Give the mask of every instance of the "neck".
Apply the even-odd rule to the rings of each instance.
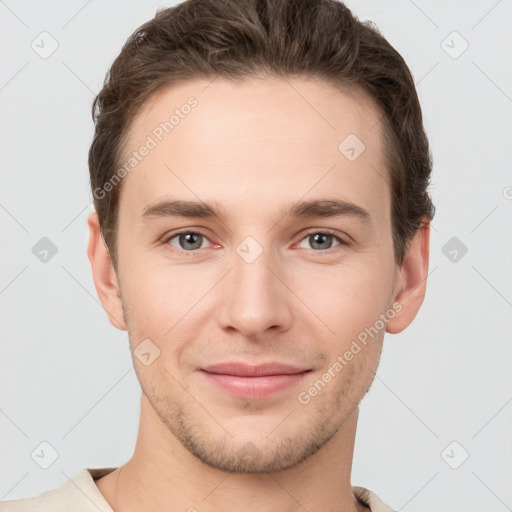
[[[96,482],[99,489],[116,512],[129,512],[146,509],[158,512],[188,511],[193,512],[211,512],[220,510],[231,512],[242,510],[252,512],[264,510],[270,512],[322,511],[327,512],[358,512],[369,509],[358,501],[352,492],[350,478],[358,414],[358,406],[330,440],[320,449],[301,463],[284,471],[262,474],[250,474],[230,473],[209,466],[192,455],[164,425],[143,393],[142,393],[139,432],[133,456],[127,463]]]

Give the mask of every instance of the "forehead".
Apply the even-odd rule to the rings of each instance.
[[[252,78],[237,83],[223,78],[216,78],[212,80],[196,80],[178,84],[162,90],[153,95],[140,110],[131,124],[127,139],[127,146],[132,147],[141,134],[152,134],[159,139],[159,127],[165,132],[161,135],[173,135],[174,140],[179,138],[180,132],[189,132],[193,130],[197,141],[209,146],[225,140],[239,141],[241,131],[249,136],[274,138],[290,135],[309,144],[315,143],[331,147],[345,134],[355,133],[365,142],[371,143],[378,138],[379,130],[374,130],[379,119],[379,114],[375,103],[366,95],[359,91],[346,89],[342,91],[329,84],[308,78],[264,79]],[[195,143],[195,151],[203,151],[202,147]],[[189,103],[194,103],[195,107],[189,108]]]
[[[225,201],[247,207],[260,205],[271,197],[281,197],[284,204],[308,194],[311,198],[328,193],[370,206],[372,202],[384,208],[389,206],[378,109],[367,97],[355,92],[342,92],[327,84],[307,79],[254,79],[238,82],[217,78],[212,81],[196,80],[172,86],[154,95],[133,120],[124,146],[125,164],[133,153],[138,153],[135,164],[125,176],[121,198],[121,206],[130,204],[130,215],[139,215],[148,203],[169,194],[187,199]],[[145,145],[151,149],[141,151]]]

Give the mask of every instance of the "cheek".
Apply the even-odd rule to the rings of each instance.
[[[128,327],[136,343],[137,339],[149,338],[156,341],[165,339],[165,334],[172,327],[180,313],[183,314],[182,307],[183,296],[182,289],[182,284],[179,280],[171,279],[154,266],[148,268],[144,262],[136,261],[135,257],[125,258],[123,270],[126,270],[121,278],[123,301],[128,311]]]
[[[207,295],[218,278],[210,272],[200,273],[194,270],[194,265],[173,268],[166,264],[137,261],[132,257],[131,265],[129,274],[123,283],[123,300],[130,311],[128,325],[132,350],[147,338],[153,342],[161,353],[156,368],[163,364],[167,368],[174,366],[176,361],[181,360],[183,352],[191,341],[198,337],[205,322],[205,309],[207,301],[202,301]]]
[[[322,319],[332,332],[334,338],[353,336],[358,334],[362,330],[373,325],[381,313],[386,311],[392,284],[392,271],[384,266],[382,262],[376,259],[370,264],[344,264],[337,267],[325,267],[309,274],[307,279],[303,279],[300,273],[295,274],[294,289],[298,291],[297,295],[304,297],[304,301],[312,312],[317,315],[318,322]]]

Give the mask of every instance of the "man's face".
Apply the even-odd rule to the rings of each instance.
[[[395,265],[391,232],[390,197],[377,112],[365,98],[343,94],[327,85],[301,79],[254,81],[236,84],[218,78],[212,82],[196,81],[169,88],[154,98],[134,120],[126,146],[126,158],[151,138],[156,144],[124,179],[119,208],[119,284],[132,352],[144,340],[153,363],[146,365],[134,355],[134,363],[142,390],[165,426],[194,454],[209,465],[228,471],[264,472],[281,470],[299,463],[322,447],[352,414],[371,384],[379,362],[385,328],[378,320],[391,309],[400,269]],[[220,387],[204,367],[225,362],[256,364],[279,362],[310,371],[290,380],[283,389],[262,391],[264,383],[239,392]],[[142,216],[149,206],[172,199],[216,206],[224,217]],[[341,201],[357,207],[335,216],[293,216],[285,213],[293,203],[317,201]],[[192,96],[198,100],[167,134],[156,129]],[[368,338],[349,362],[344,356],[363,331]],[[316,393],[307,391],[330,370],[331,379],[324,378]],[[339,145],[352,133],[365,145],[364,151],[352,134],[339,150]],[[342,370],[334,363],[343,357]]]

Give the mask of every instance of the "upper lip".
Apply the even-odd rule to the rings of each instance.
[[[229,362],[213,365],[202,368],[205,372],[212,373],[248,377],[289,374],[294,374],[301,373],[309,370],[282,363],[274,362],[257,365],[250,365],[245,363]]]

